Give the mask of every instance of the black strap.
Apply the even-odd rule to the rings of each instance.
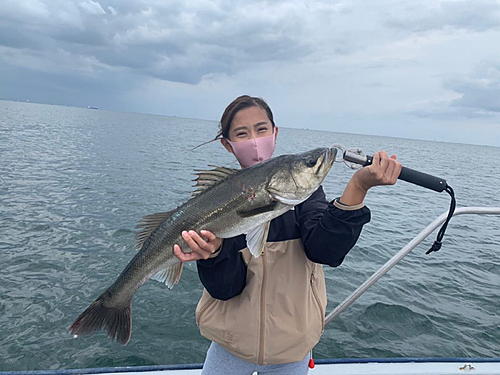
[[[456,201],[453,189],[448,185],[447,185],[445,189],[445,190],[451,197],[451,202],[449,211],[446,220],[442,226],[438,233],[437,238],[430,249],[426,252],[426,254],[430,254],[432,252],[440,250],[440,249],[442,245],[442,239],[447,228],[449,222],[452,217],[456,207]]]

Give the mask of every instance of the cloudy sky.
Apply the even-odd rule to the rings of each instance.
[[[265,98],[274,110],[278,125],[284,126],[500,146],[500,0],[426,0],[329,1],[151,0],[1,0],[0,15],[0,99],[21,100],[80,106],[92,105],[104,109],[152,113],[213,120],[218,120],[226,105],[237,96],[244,93]]]

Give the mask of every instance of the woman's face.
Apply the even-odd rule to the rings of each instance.
[[[257,106],[253,106],[241,110],[236,113],[231,123],[228,135],[229,140],[235,142],[239,142],[251,139],[273,135],[273,129],[272,124],[265,110]]]
[[[273,126],[265,110],[257,106],[253,106],[241,110],[236,113],[229,128],[228,137],[229,141],[234,142],[241,142],[257,138],[265,137],[273,135]],[[233,148],[226,138],[222,138],[221,142],[228,152],[235,154]],[[274,126],[274,143],[275,145],[278,133],[278,127]],[[245,167],[240,161],[241,168],[245,168]]]

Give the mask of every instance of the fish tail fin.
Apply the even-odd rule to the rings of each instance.
[[[106,307],[104,303],[109,297],[109,293],[106,291],[89,306],[75,321],[70,328],[71,333],[75,335],[87,335],[99,330],[107,330],[108,335],[111,340],[115,339],[122,345],[126,345],[130,339],[131,333],[131,306],[130,302],[126,307],[121,308],[117,307]]]

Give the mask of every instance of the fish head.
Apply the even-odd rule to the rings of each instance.
[[[300,203],[307,199],[320,185],[330,170],[335,160],[337,148],[318,148],[301,154],[285,155],[281,161],[276,167],[276,171],[272,176],[267,187],[267,191],[276,199],[284,204],[295,205]]]

